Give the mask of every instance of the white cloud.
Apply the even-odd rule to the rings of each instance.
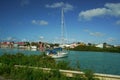
[[[21,6],[29,5],[30,4],[30,0],[21,0]]]
[[[108,3],[104,5],[104,8],[97,8],[84,11],[81,11],[79,14],[79,18],[82,19],[90,20],[91,19],[94,17],[106,15],[113,16],[120,17],[120,3]]]
[[[49,4],[45,5],[45,7],[50,8],[63,8],[65,12],[66,11],[70,11],[73,10],[74,7],[70,4],[62,2],[57,2],[59,3],[54,3],[50,5]]]
[[[11,41],[15,41],[16,39],[12,37],[8,37],[4,40]]]
[[[51,5],[47,4],[46,7],[49,8],[58,8],[63,6],[65,4],[62,2],[58,2],[60,3],[54,3]]]
[[[67,11],[72,11],[74,7],[70,4],[66,3],[65,5],[64,3],[64,10]]]
[[[119,20],[115,23],[118,25],[120,25],[120,20]]]
[[[108,14],[115,16],[120,16],[120,3],[108,3],[104,5],[106,6],[104,7],[107,7],[111,12]]]
[[[40,36],[40,39],[44,39],[44,36]]]
[[[44,25],[48,25],[48,22],[44,20],[32,20],[32,24],[36,24],[44,26]]]
[[[88,11],[83,11],[79,13],[79,17],[84,19],[89,20],[94,17],[104,15],[110,10],[108,10],[105,8],[95,8],[97,9],[86,10]]]
[[[100,37],[104,36],[104,34],[99,32],[90,32],[89,34],[93,36]]]
[[[83,30],[86,32],[91,32],[87,29]]]
[[[43,20],[42,20],[38,23],[41,25],[48,25],[48,22]]]
[[[20,40],[23,42],[28,41],[28,40],[24,38],[25,39]]]
[[[117,39],[111,37],[107,39],[107,42],[115,42],[116,40]]]
[[[32,20],[32,22],[33,24],[37,24],[36,20]]]
[[[86,32],[90,35],[92,36],[101,37],[105,35],[106,34],[104,34],[100,32],[90,32],[92,31],[85,29],[87,30],[83,30]]]

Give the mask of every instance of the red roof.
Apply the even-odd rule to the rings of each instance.
[[[17,42],[18,45],[24,45],[24,42]]]

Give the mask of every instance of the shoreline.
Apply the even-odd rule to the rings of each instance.
[[[106,52],[111,53],[115,53],[120,54],[120,52],[114,51],[115,52],[109,51],[97,50],[81,50],[69,49],[69,51],[78,51],[91,52],[103,52],[108,53]],[[15,49],[22,50],[35,51],[39,51],[41,50],[34,49],[30,49],[18,48],[0,48],[1,49]]]

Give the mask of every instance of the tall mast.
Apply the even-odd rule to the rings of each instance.
[[[61,44],[64,44],[64,8],[62,8],[61,15],[61,35],[62,39]]]

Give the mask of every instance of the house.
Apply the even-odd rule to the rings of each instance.
[[[18,44],[16,43],[14,43],[13,46],[14,48],[18,48]]]
[[[11,42],[1,42],[0,47],[3,48],[12,48],[13,47],[13,43]]]
[[[23,42],[17,42],[18,46],[18,48],[20,48],[24,49],[26,47],[24,45],[26,44]]]
[[[101,48],[103,48],[104,45],[102,44],[97,44],[96,47]]]

